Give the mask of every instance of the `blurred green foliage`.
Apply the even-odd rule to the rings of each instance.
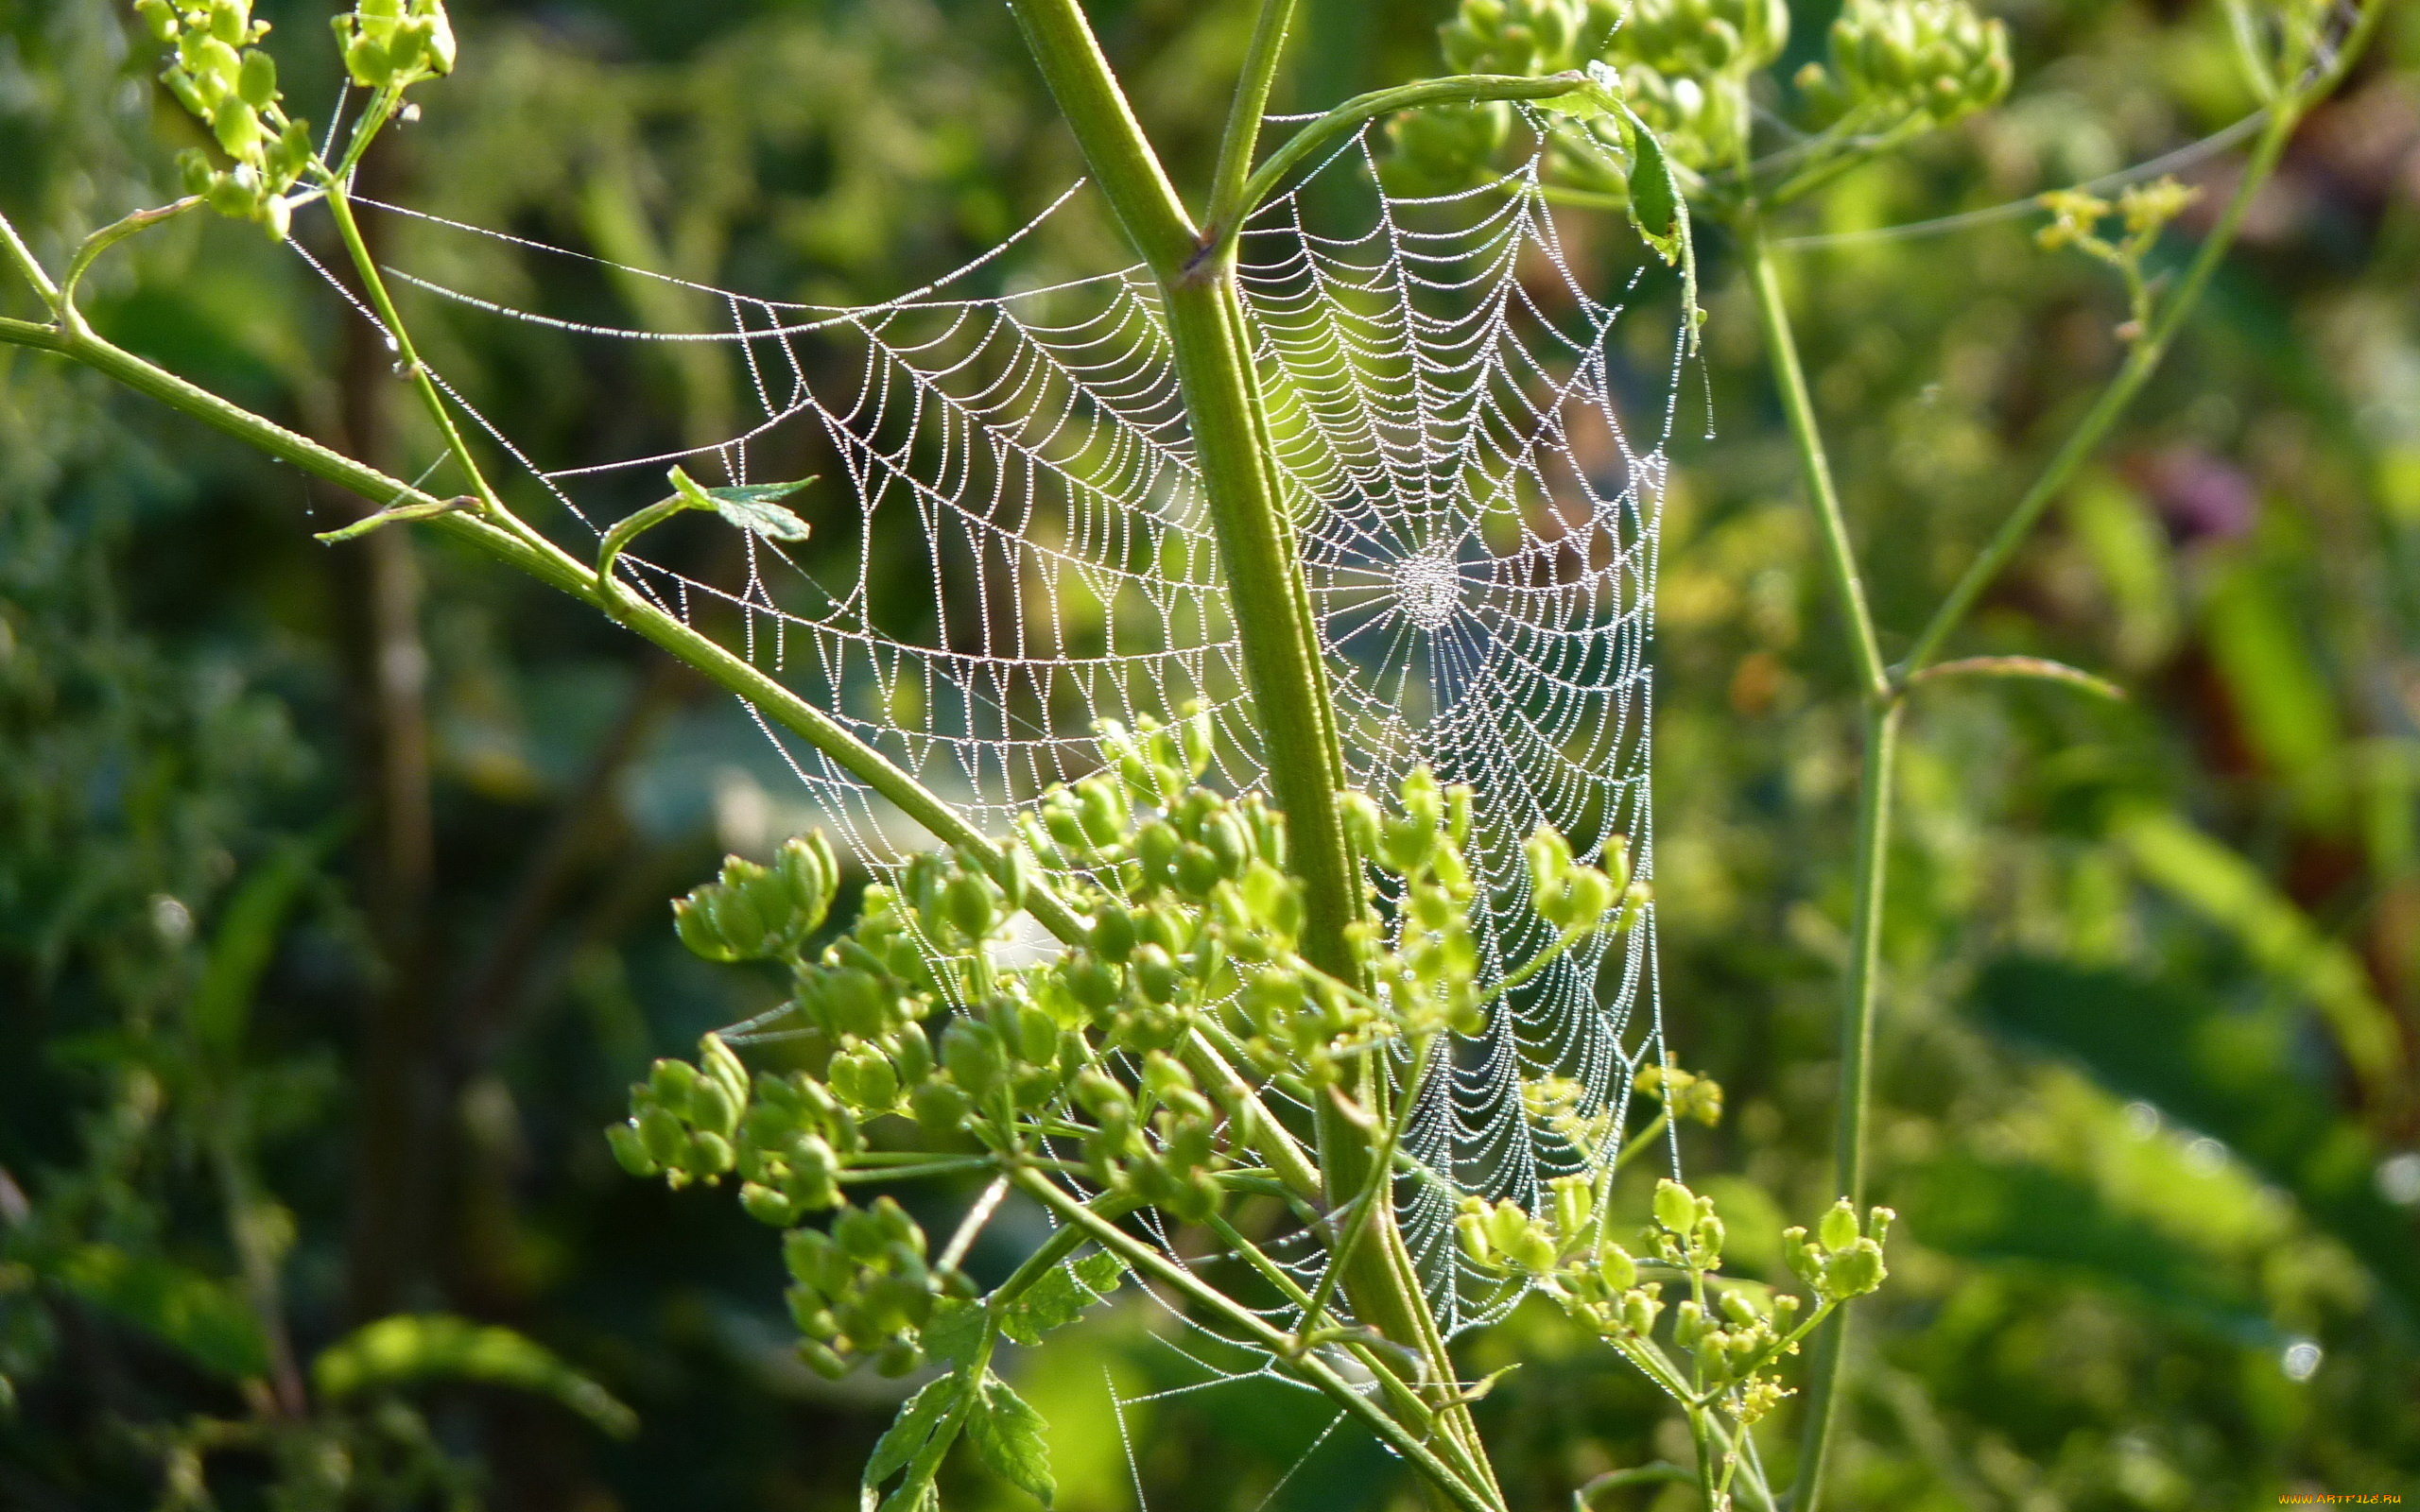
[[[220,1505],[839,1506],[896,1400],[817,1381],[787,1354],[777,1264],[730,1204],[622,1181],[595,1135],[644,1063],[752,1005],[678,950],[663,907],[725,847],[763,854],[805,814],[753,727],[575,608],[424,543],[406,550],[406,624],[362,631],[340,558],[306,539],[341,502],[96,382],[14,349],[0,353],[0,1505],[144,1507],[208,1489]],[[2126,685],[2120,705],[2050,686],[1965,683],[1923,691],[1905,750],[1880,1048],[1875,1195],[1898,1209],[1892,1287],[1865,1307],[1839,1506],[2226,1509],[2294,1490],[2420,1493],[2420,15],[2403,7],[2344,94],[2311,118],[2178,352],[1961,645],[2060,658]],[[770,298],[863,301],[919,285],[1021,225],[1078,171],[1002,9],[987,4],[497,4],[458,7],[463,61],[393,152],[386,198]],[[1659,596],[1658,868],[1665,1002],[1683,1062],[1721,1079],[1731,1113],[1683,1140],[1691,1178],[1733,1211],[1743,1274],[1785,1277],[1744,1238],[1828,1202],[1834,1019],[1847,916],[1856,710],[1746,294],[1706,239],[1706,369],[1685,388]],[[2007,7],[2017,80],[2009,103],[1824,192],[1787,262],[1814,387],[1893,655],[2120,355],[2125,290],[2089,260],[2037,249],[2025,215],[1882,239],[1875,230],[2006,203],[2160,155],[2247,114],[2217,5],[2043,0]],[[1062,1507],[1171,1507],[1409,1505],[1383,1453],[1267,1381],[1208,1389],[1148,1307],[1117,1306],[1003,1368],[1047,1418]],[[256,232],[188,217],[95,271],[95,319],[139,352],[318,435],[410,437],[414,421],[349,369],[340,303]],[[49,264],[93,225],[173,195],[173,153],[195,139],[104,0],[0,0],[0,200]],[[560,340],[430,304],[413,313],[434,363],[535,451],[665,448],[731,429],[731,378],[675,346],[579,362]],[[1479,1406],[1515,1504],[1550,1506],[1602,1470],[1686,1453],[1651,1390],[1533,1306],[1471,1349],[1473,1376],[1518,1364]],[[1133,0],[1093,9],[1149,127],[1174,161],[1201,166],[1252,19],[1248,7]],[[419,671],[427,765],[427,928],[402,945],[379,927],[398,804],[363,753],[403,728],[354,672],[367,647]],[[1307,0],[1285,109],[1435,71],[1437,9]],[[397,1283],[366,1296],[357,1150],[397,1137],[424,1193]],[[527,289],[548,314],[662,328],[685,323],[689,291],[600,270]],[[1123,260],[1099,215],[1063,217],[997,276],[1040,279]],[[402,982],[423,1034],[404,1046],[400,1104],[364,1098],[382,1050],[364,1005]],[[1832,7],[1809,0],[1775,77],[1819,56]],[[1574,212],[1568,244],[1613,285],[1612,237]],[[480,284],[515,277],[518,252],[452,240],[414,255],[491,258]],[[318,48],[284,58],[290,98],[327,96]],[[2172,270],[2204,224],[2190,210],[2145,266]],[[1679,1487],[1605,1489],[1597,1506],[1678,1506]],[[966,1504],[1023,1504],[967,1469]],[[2177,170],[2221,197],[2223,152]],[[318,9],[262,7],[299,36]]]

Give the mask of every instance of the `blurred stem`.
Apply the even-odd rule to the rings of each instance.
[[[1969,565],[1916,640],[1901,666],[1902,678],[1925,671],[1988,587],[1998,576],[2083,464],[2089,459],[2163,359],[2237,236],[2252,200],[2273,171],[2303,112],[2303,104],[2282,102],[2272,109],[2235,193],[2199,249],[2175,292],[2169,296],[2116,374],[1979,557]]]
[[[2270,102],[2266,124],[2247,160],[2237,189],[2201,246],[2182,280],[2118,371],[1981,554],[1960,579],[1913,644],[1903,665],[1903,673],[1921,672],[1935,657],[1983,592],[2000,573],[2079,468],[2091,456],[2115,422],[2158,366],[2236,239],[2254,199],[2273,173],[2301,119],[2339,85],[2364,50],[2387,8],[2388,0],[2366,0],[2325,66],[2307,72],[2294,87],[2279,96],[2257,61],[2246,61],[2253,85]]]
[[[1826,570],[1847,626],[1863,697],[1872,704],[1893,696],[1823,440],[1817,423],[1774,262],[1756,209],[1751,204],[1735,223],[1742,258],[1754,295],[1763,338],[1801,468],[1802,479],[1822,530]]]
[[[234,1249],[245,1295],[268,1349],[270,1397],[278,1414],[292,1420],[308,1413],[308,1403],[286,1322],[280,1285],[278,1246],[268,1226],[267,1208],[254,1184],[244,1157],[241,1118],[233,1097],[226,1097],[210,1131],[208,1155],[225,1210],[231,1246]]]
[[[1892,775],[1902,697],[1885,666],[1806,385],[1773,261],[1753,205],[1736,222],[1743,258],[1755,297],[1762,330],[1807,491],[1822,528],[1826,567],[1849,631],[1865,713],[1850,956],[1841,1024],[1841,1074],[1834,1185],[1855,1204],[1862,1206],[1879,944],[1886,887]],[[1809,1387],[1801,1463],[1790,1503],[1794,1512],[1815,1512],[1834,1412],[1848,1312],[1841,1308],[1819,1335]]]
[[[372,819],[356,867],[380,969],[366,996],[358,1058],[352,1209],[346,1256],[347,1307],[356,1322],[393,1312],[432,1270],[443,1110],[432,942],[435,846],[426,692],[427,658],[420,628],[423,591],[417,543],[406,531],[388,529],[323,561],[348,671],[342,700],[354,777]],[[394,387],[386,332],[368,320],[347,319],[341,329],[337,410],[328,439],[374,466],[389,454]],[[354,241],[335,269],[355,300],[371,294],[359,267],[376,266],[378,223],[349,223]],[[384,154],[362,168],[366,180],[392,173],[394,158]]]

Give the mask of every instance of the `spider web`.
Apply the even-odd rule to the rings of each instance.
[[[711,331],[642,331],[564,321],[399,268],[396,277],[477,312],[555,329],[574,342],[709,342],[742,371],[754,411],[746,429],[703,448],[542,465],[447,388],[446,393],[592,532],[682,465],[709,482],[751,482],[751,457],[828,457],[823,482],[788,501],[815,528],[811,554],[736,531],[744,564],[727,580],[623,554],[625,580],[691,623],[737,625],[735,647],[999,836],[1053,784],[1097,767],[1097,721],[1172,720],[1197,700],[1215,721],[1214,781],[1238,793],[1261,785],[1261,765],[1235,628],[1156,287],[1139,266],[1010,293],[974,294],[978,270],[1013,252],[1075,198],[1080,183],[993,253],[910,295],[856,309],[775,301],[621,267],[710,299],[729,318]],[[1538,824],[1555,825],[1588,861],[1627,836],[1635,876],[1652,877],[1649,662],[1659,518],[1684,332],[1641,366],[1612,339],[1646,270],[1612,303],[1591,294],[1539,187],[1542,152],[1476,189],[1429,198],[1385,193],[1366,131],[1255,214],[1241,235],[1241,294],[1286,504],[1297,528],[1352,781],[1383,796],[1417,763],[1477,790],[1474,866],[1487,902],[1477,924],[1487,976],[1501,977],[1554,937],[1530,909],[1519,842]],[[1576,950],[1530,979],[1427,1078],[1405,1144],[1423,1175],[1399,1180],[1396,1211],[1442,1326],[1459,1332],[1515,1299],[1462,1264],[1447,1219],[1464,1192],[1536,1203],[1543,1179],[1586,1166],[1582,1153],[1525,1116],[1522,1084],[1551,1074],[1580,1084],[1582,1113],[1625,1113],[1633,1071],[1662,1045],[1651,908],[1639,930]],[[757,718],[818,808],[871,867],[892,867],[928,840],[838,765]],[[389,206],[456,233],[510,242],[541,257],[599,260]],[[1300,1233],[1274,1251],[1310,1283],[1321,1253]],[[1207,1385],[1248,1375],[1201,1359]],[[1650,417],[1644,441],[1622,411]]]

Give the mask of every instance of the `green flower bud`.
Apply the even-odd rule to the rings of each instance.
[[[1162,820],[1153,820],[1136,832],[1135,845],[1146,881],[1150,886],[1165,888],[1176,886],[1175,867],[1183,842],[1174,827]]]
[[[713,1079],[700,1079],[691,1091],[686,1109],[689,1121],[699,1128],[725,1138],[737,1128],[740,1109],[726,1087]]]
[[[800,1341],[796,1348],[799,1358],[818,1375],[827,1380],[838,1381],[847,1376],[850,1367],[848,1362],[823,1344],[809,1339]]]
[[[634,1177],[647,1178],[658,1174],[662,1167],[650,1153],[637,1127],[626,1122],[610,1125],[605,1131],[607,1142],[616,1161],[626,1173]]]
[[[909,1094],[910,1108],[916,1123],[929,1139],[939,1141],[962,1130],[972,1104],[967,1094],[953,1082],[935,1078],[919,1083]]]
[[[1882,1249],[1872,1239],[1858,1238],[1846,1248],[1832,1255],[1824,1266],[1827,1294],[1836,1298],[1848,1298],[1868,1294],[1877,1289],[1887,1275]]]
[[[1124,836],[1132,816],[1122,785],[1098,774],[1080,782],[1075,787],[1075,810],[1082,839],[1095,849],[1111,847]]]
[[[1104,902],[1098,911],[1090,934],[1092,949],[1106,962],[1123,962],[1137,941],[1132,915],[1119,902]]]
[[[1668,1178],[1658,1181],[1652,1199],[1653,1214],[1663,1228],[1674,1234],[1688,1233],[1697,1222],[1699,1215],[1696,1197],[1686,1187]]]
[[[736,1152],[727,1139],[716,1132],[701,1129],[690,1135],[688,1155],[682,1163],[691,1172],[710,1180],[733,1170],[736,1161]]]
[[[264,138],[264,130],[257,112],[239,97],[232,94],[223,97],[212,112],[211,125],[214,135],[223,149],[231,156],[240,160],[251,158],[258,150]]]
[[[1595,1208],[1594,1179],[1583,1173],[1553,1178],[1548,1182],[1556,1234],[1565,1240],[1576,1238],[1585,1227]]]
[[[943,1032],[941,1046],[942,1060],[952,1079],[973,1098],[984,1098],[1000,1086],[1007,1074],[1007,1057],[998,1032],[990,1025],[974,1020],[959,1019]]]
[[[664,1166],[684,1165],[688,1147],[687,1130],[675,1113],[662,1104],[649,1104],[635,1114],[636,1130],[648,1155],[658,1164]]]
[[[758,1183],[749,1182],[742,1185],[739,1197],[742,1208],[752,1217],[773,1228],[786,1228],[797,1216],[795,1206],[784,1192]]]
[[[898,1102],[899,1077],[889,1060],[870,1045],[834,1057],[827,1071],[828,1080],[836,1095],[854,1108],[873,1114],[887,1111]]]
[[[1849,1247],[1859,1238],[1859,1228],[1854,1210],[1847,1198],[1842,1196],[1822,1218],[1818,1229],[1818,1236],[1825,1251],[1837,1253]]]
[[[134,9],[155,42],[164,43],[174,42],[179,34],[181,23],[176,11],[165,0],[135,0]]]
[[[1637,1283],[1637,1269],[1635,1261],[1622,1246],[1608,1240],[1599,1246],[1596,1258],[1597,1271],[1606,1286],[1616,1292],[1628,1291]]]
[[[1177,965],[1167,950],[1156,944],[1137,946],[1131,962],[1135,986],[1149,1001],[1155,1004],[1167,1004],[1177,995],[1182,980]]]
[[[243,53],[237,81],[237,93],[246,103],[257,110],[266,109],[278,98],[276,65],[273,57],[262,49],[252,48]]]
[[[1218,857],[1209,848],[1197,843],[1187,842],[1180,845],[1173,869],[1173,880],[1178,890],[1189,899],[1204,899],[1221,879],[1222,873]]]

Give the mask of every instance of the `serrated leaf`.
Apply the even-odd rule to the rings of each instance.
[[[875,1445],[863,1471],[863,1485],[874,1487],[908,1465],[927,1445],[942,1418],[956,1404],[964,1385],[962,1378],[954,1374],[929,1382],[904,1403],[895,1418]]]
[[[693,508],[711,509],[731,524],[772,541],[796,541],[809,538],[810,526],[793,512],[775,502],[797,492],[818,480],[813,476],[788,483],[735,486],[707,489],[698,484],[677,466],[670,471],[670,477],[681,497]]]
[[[1041,1414],[998,1378],[986,1372],[968,1420],[968,1434],[987,1466],[1011,1483],[1049,1506],[1057,1487],[1050,1472],[1046,1436],[1047,1425]]]
[[[1124,1268],[1116,1256],[1106,1251],[1096,1252],[1055,1268],[1003,1310],[999,1322],[1000,1333],[1021,1345],[1033,1345],[1046,1332],[1077,1320],[1085,1311],[1115,1290]]]
[[[920,1334],[925,1351],[935,1360],[955,1367],[969,1363],[981,1339],[985,1312],[980,1304],[958,1298],[945,1298],[938,1302]]]

